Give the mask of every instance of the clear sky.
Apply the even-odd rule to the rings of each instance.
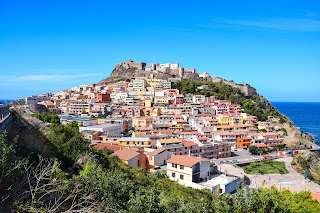
[[[247,83],[257,88],[258,93],[272,101],[307,101],[320,102],[320,2],[316,0],[275,0],[257,1],[235,0],[223,1],[219,0],[201,1],[162,1],[122,1],[68,0],[10,1],[0,0],[0,99],[14,99],[32,95],[58,91],[80,85],[94,83],[109,76],[116,63],[129,59],[151,63],[172,63],[179,62],[183,68],[196,68],[198,72],[208,72],[213,76],[217,76],[240,83]]]

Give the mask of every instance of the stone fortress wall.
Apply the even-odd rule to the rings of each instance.
[[[249,85],[245,85],[237,84],[232,81],[228,81],[222,78],[218,77],[208,77],[204,78],[199,76],[199,73],[196,73],[196,69],[193,68],[187,69],[179,66],[179,63],[169,63],[163,64],[155,63],[148,65],[144,62],[135,62],[130,59],[128,61],[117,64],[116,65],[110,76],[121,76],[127,78],[138,77],[161,78],[165,78],[169,80],[172,79],[180,79],[185,78],[197,80],[202,80],[211,81],[215,83],[224,83],[229,85],[235,87],[239,88],[246,96],[252,96],[257,94],[255,89]]]
[[[10,111],[10,109],[9,104],[0,104],[0,132],[3,132],[5,130],[9,131],[10,127],[11,127],[12,117]]]

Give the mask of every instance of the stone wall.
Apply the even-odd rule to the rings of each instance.
[[[0,104],[0,132],[3,132],[5,129],[7,132],[10,131],[11,126],[12,122],[12,118],[9,108],[9,104]]]
[[[257,94],[256,89],[253,87],[249,85],[242,85],[236,84],[236,83],[232,81],[228,81],[222,78],[218,77],[211,77],[213,83],[224,83],[233,87],[239,88],[241,91],[241,92],[245,94],[245,96],[252,96]]]

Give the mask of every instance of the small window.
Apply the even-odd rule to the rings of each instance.
[[[175,173],[173,171],[172,173],[172,177],[175,177]]]
[[[180,179],[183,180],[184,179],[184,175],[180,175]]]
[[[184,166],[182,165],[180,165],[180,169],[183,170],[184,170]]]

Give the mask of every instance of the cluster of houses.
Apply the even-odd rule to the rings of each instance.
[[[123,81],[106,85],[99,85],[93,84],[74,87],[70,90],[65,90],[51,94],[38,95],[26,98],[26,105],[35,113],[49,112],[59,114],[61,124],[67,124],[76,120],[79,124],[79,130],[85,137],[91,141],[91,146],[101,149],[107,148],[114,151],[113,155],[117,156],[123,161],[129,165],[137,167],[145,166],[150,171],[165,170],[170,179],[177,181],[181,184],[197,188],[209,188],[216,193],[226,193],[231,192],[236,182],[240,181],[238,177],[222,176],[216,176],[218,171],[216,166],[212,163],[215,159],[230,157],[232,149],[245,149],[253,145],[264,147],[283,146],[283,139],[266,123],[258,122],[254,116],[244,113],[240,105],[235,105],[227,100],[218,100],[213,97],[206,97],[202,95],[184,96],[176,89],[171,89],[171,82],[161,79],[139,77],[133,79],[129,82]],[[206,84],[197,89],[207,88]]]

